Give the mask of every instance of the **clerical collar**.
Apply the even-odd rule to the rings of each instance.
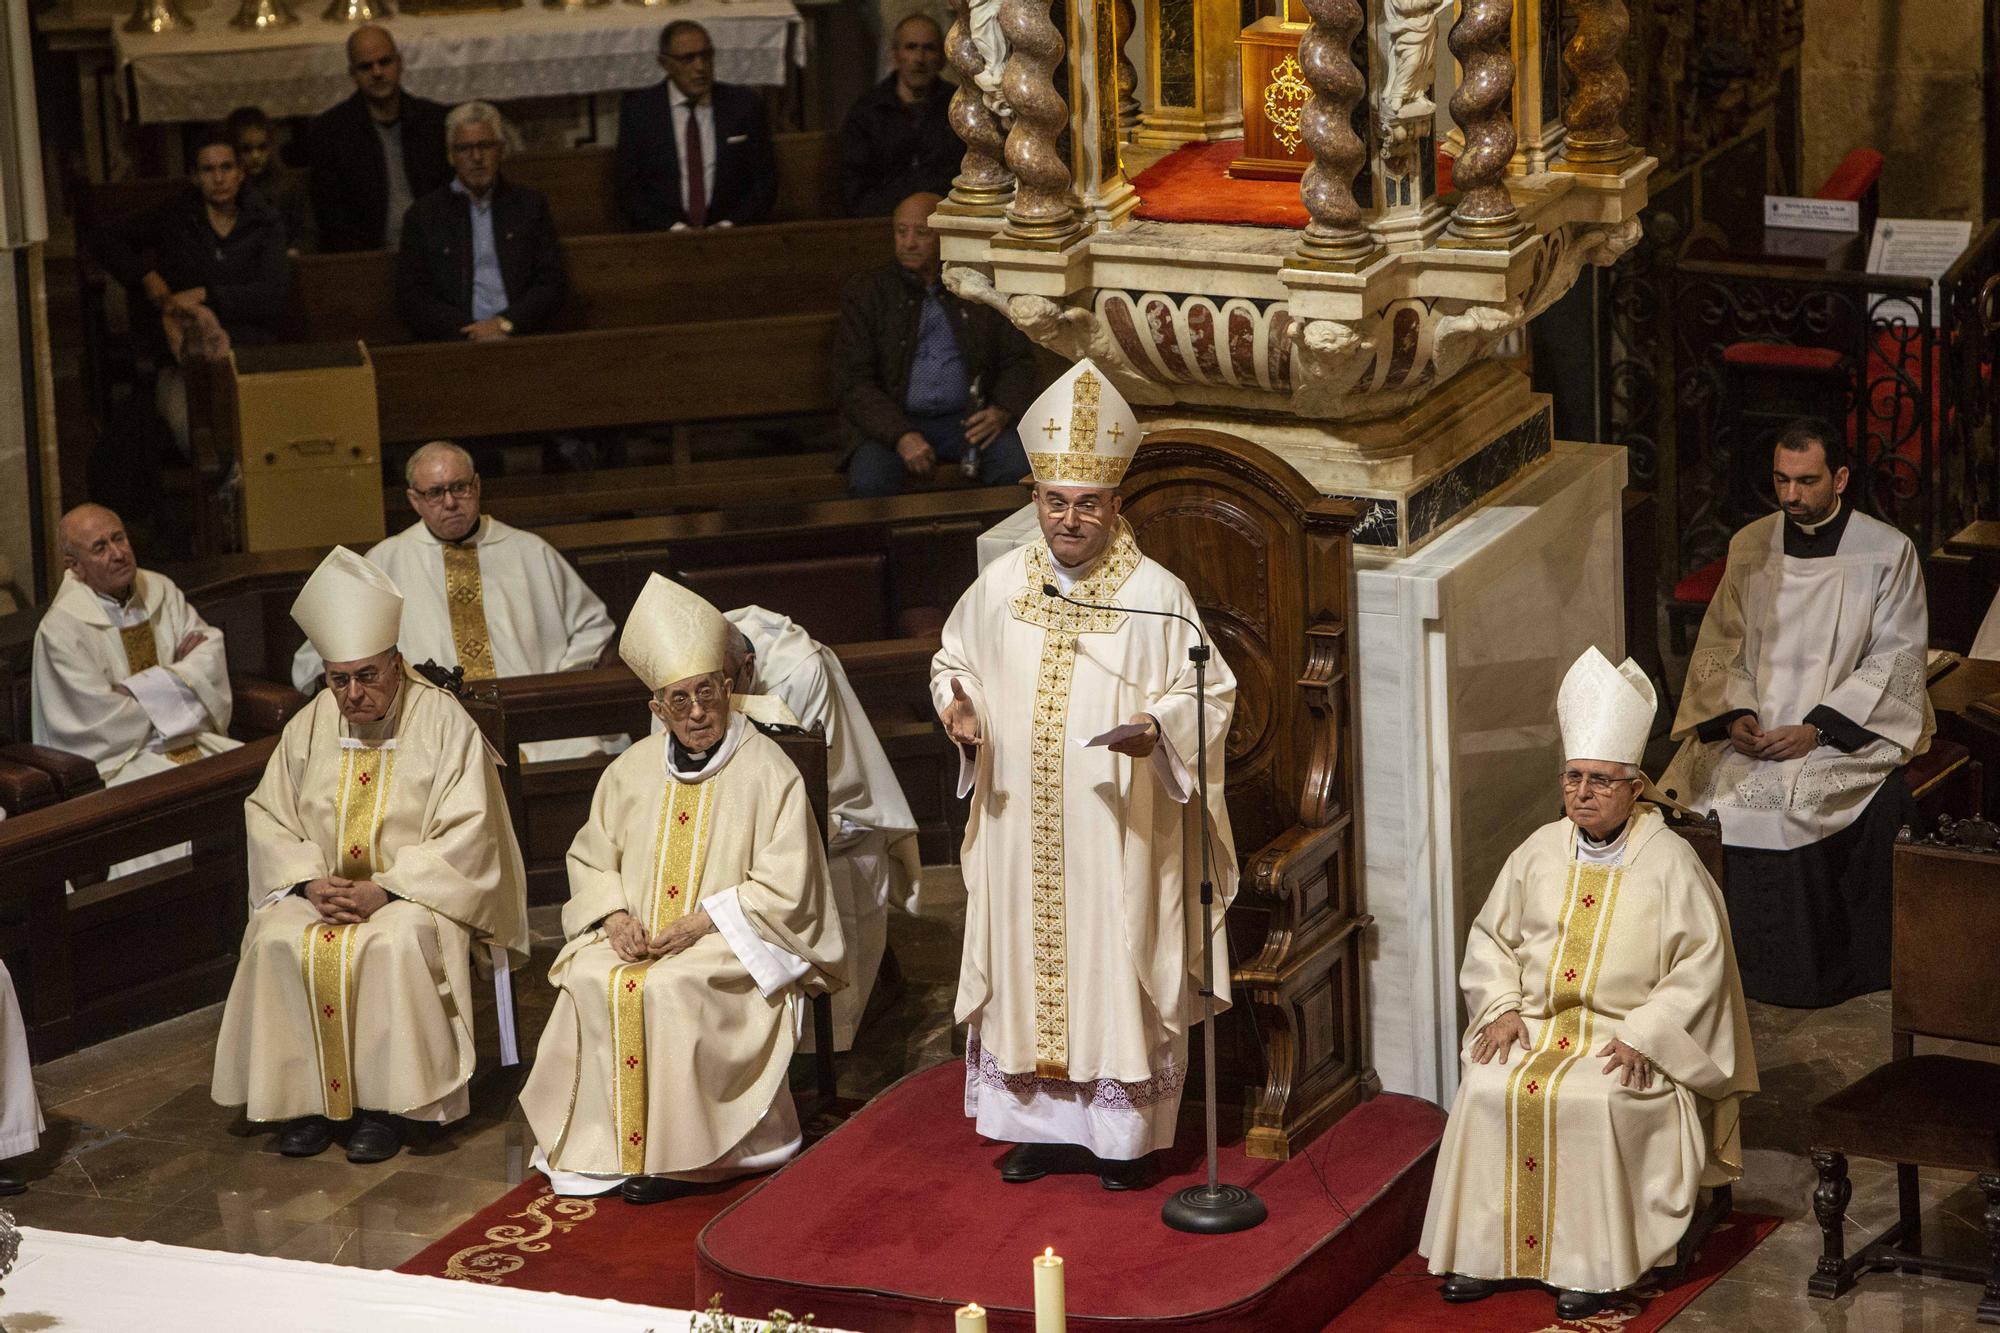
[[[1838,553],[1853,511],[1837,500],[1834,509],[1827,517],[1809,526],[1795,521],[1788,516],[1784,519],[1783,542],[1784,554],[1789,557],[1810,559],[1831,557]]]
[[[1837,495],[1834,506],[1825,518],[1810,524],[1799,522],[1794,519],[1787,519],[1801,531],[1809,535],[1816,535],[1840,516],[1844,507]]]
[[[1579,839],[1594,850],[1603,850],[1622,840],[1630,824],[1629,818],[1623,822],[1605,838],[1601,840],[1594,837],[1580,824],[1577,828]]]
[[[670,731],[668,737],[672,767],[682,772],[695,773],[703,771],[720,747],[720,742],[710,749],[698,752],[687,749]]]

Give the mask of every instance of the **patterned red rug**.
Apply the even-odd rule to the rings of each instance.
[[[1735,1266],[1781,1223],[1778,1217],[1738,1212],[1713,1230],[1681,1282],[1665,1291],[1649,1280],[1583,1322],[1557,1319],[1551,1294],[1538,1288],[1503,1291],[1481,1302],[1455,1306],[1445,1304],[1438,1294],[1441,1280],[1427,1272],[1424,1261],[1413,1252],[1323,1329],[1324,1333],[1435,1333],[1443,1325],[1462,1333],[1650,1333],[1663,1327],[1716,1280]]]
[[[1228,165],[1244,151],[1241,139],[1217,142],[1188,144],[1166,155],[1131,181],[1142,200],[1135,213],[1140,219],[1188,223],[1214,223],[1300,229],[1309,221],[1301,199],[1299,182],[1237,179],[1227,176]]]

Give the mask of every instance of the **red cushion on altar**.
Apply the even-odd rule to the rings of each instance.
[[[1841,360],[1840,354],[1832,349],[1762,342],[1747,341],[1728,344],[1723,351],[1723,359],[1726,364],[1750,367],[1825,372],[1836,370]]]
[[[1674,587],[1672,597],[1677,602],[1706,604],[1712,600],[1718,588],[1726,567],[1726,557],[1714,561],[1683,577]]]
[[[1843,161],[1821,186],[1816,197],[1823,200],[1860,201],[1878,183],[1884,166],[1884,154],[1874,149],[1856,149],[1849,152]]]

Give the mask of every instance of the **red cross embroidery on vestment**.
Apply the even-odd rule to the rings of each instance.
[[[625,984],[625,988],[628,993],[636,989],[636,980],[628,979]]]
[[[329,1004],[322,1007],[324,1017],[331,1019],[335,1013],[334,1007]]]
[[[1525,1243],[1530,1249],[1538,1248],[1538,1238],[1532,1235],[1526,1238]]]
[[[684,826],[688,821],[689,817],[686,812],[681,812],[677,817],[677,822]]]
[[[636,1068],[638,1062],[635,1056],[628,1055],[625,1062],[628,1069]]]
[[[330,929],[324,932],[323,937],[324,942],[332,943],[335,938],[335,932]]]
[[[678,886],[670,886],[667,895],[670,900],[677,900],[679,893]]]
[[[1525,1161],[1525,1168],[1532,1173],[1538,1169],[1538,1163],[1536,1157],[1530,1156]]]
[[[1562,1037],[1557,1044],[1559,1050],[1566,1050],[1571,1043],[1567,1037]]]
[[[1594,907],[1596,900],[1594,896],[1586,894],[1582,901],[1584,908],[1590,908]]]
[[[1573,982],[1576,978],[1576,972],[1574,968],[1570,968],[1565,971],[1564,976],[1564,980]]]
[[[642,1136],[639,1132],[635,1131],[629,1136],[629,1142],[636,1147],[642,1140]]]
[[[1530,1081],[1526,1089],[1529,1094],[1532,1095],[1538,1092],[1539,1084],[1535,1081]]]
[[[331,1091],[338,1092],[341,1087],[340,1080],[334,1078],[329,1085]]]
[[[350,858],[358,860],[361,857],[363,849],[359,844],[354,844],[348,849]]]
[[[366,786],[372,781],[372,775],[365,771],[358,775],[358,780],[361,785]]]

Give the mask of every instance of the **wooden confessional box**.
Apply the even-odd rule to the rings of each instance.
[[[1167,430],[1148,435],[1126,476],[1124,510],[1142,549],[1178,575],[1190,589],[1216,647],[1239,682],[1227,747],[1227,799],[1241,870],[1228,920],[1235,1006],[1218,1024],[1218,1087],[1226,1118],[1239,1115],[1251,1157],[1285,1159],[1380,1087],[1367,1049],[1362,978],[1364,936],[1372,919],[1360,911],[1357,849],[1355,683],[1352,668],[1352,528],[1361,514],[1357,504],[1324,498],[1281,458],[1234,436],[1208,430]]]

